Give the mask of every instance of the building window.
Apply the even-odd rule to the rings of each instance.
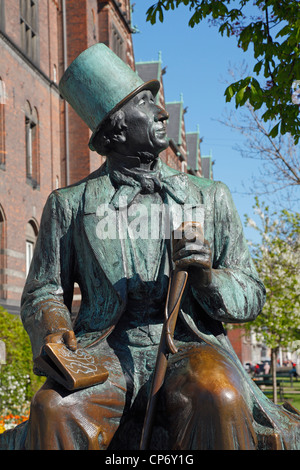
[[[26,277],[28,274],[31,262],[33,257],[34,247],[34,243],[26,240]]]
[[[92,29],[93,35],[93,39],[96,40],[97,40],[96,27],[96,15],[94,9],[92,9],[92,17],[93,31]]]
[[[6,159],[5,138],[6,137],[5,130],[5,96],[6,98],[5,91],[5,86],[4,82],[3,82],[0,77],[0,168],[4,169],[5,167]]]
[[[38,7],[37,0],[20,0],[20,15],[21,37],[21,42],[22,48],[24,52],[33,62],[37,62],[38,58],[38,24],[37,17],[38,19],[37,11]]]
[[[0,0],[0,30],[5,31],[5,17],[4,0]]]
[[[120,57],[124,62],[126,58],[125,49],[125,42],[121,35],[113,23],[112,25],[111,48],[115,54],[119,57]]]
[[[53,82],[56,83],[57,83],[57,68],[55,64],[53,66]]]
[[[6,276],[5,272],[6,264],[6,255],[5,251],[6,245],[6,223],[4,212],[1,206],[0,204],[0,298],[5,300],[6,296]]]
[[[33,256],[35,246],[38,232],[38,229],[36,223],[32,220],[31,220],[27,223],[26,230],[26,254],[25,252],[26,258],[26,276],[28,275],[31,263]]]
[[[28,183],[35,189],[39,188],[39,176],[40,172],[39,151],[39,133],[38,114],[35,108],[32,110],[28,101],[25,109],[25,127],[26,149],[26,178]]]

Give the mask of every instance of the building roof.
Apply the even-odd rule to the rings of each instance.
[[[161,89],[162,87],[162,76],[163,74],[162,69],[162,65],[161,54],[159,51],[159,57],[157,61],[149,61],[139,62],[135,63],[136,71],[141,79],[145,82],[155,79],[159,81],[161,84]],[[159,100],[159,92],[156,97],[156,101],[158,104]],[[163,90],[160,90],[161,93],[163,93]]]
[[[207,156],[201,156],[202,175],[204,178],[213,179],[212,170],[212,159],[211,155]]]
[[[172,102],[166,103],[166,109],[169,114],[169,118],[167,122],[167,132],[169,139],[171,139],[178,145],[182,144],[181,132],[181,128],[183,115],[183,102],[182,101],[178,102]]]
[[[190,132],[186,133],[187,151],[187,159],[188,167],[192,169],[193,170],[198,171],[199,169],[198,161],[199,151],[200,140],[199,135],[199,131],[195,131],[197,132]]]
[[[161,63],[157,61],[158,62],[142,62],[136,63],[136,70],[141,79],[146,82],[147,81],[154,79],[160,80],[161,70]]]

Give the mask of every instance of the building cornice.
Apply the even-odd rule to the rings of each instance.
[[[98,9],[103,7],[104,6],[110,3],[112,3],[117,11],[122,22],[129,32],[129,33],[133,34],[135,32],[134,31],[131,25],[131,18],[126,18],[127,14],[125,17],[124,13],[127,13],[120,9],[119,2],[116,0],[108,0],[104,2],[98,0]],[[102,3],[102,7],[100,7],[100,6]]]

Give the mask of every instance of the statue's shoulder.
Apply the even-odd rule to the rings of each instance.
[[[189,182],[199,187],[203,192],[203,190],[214,191],[217,187],[219,182],[209,179],[203,177],[195,176],[197,175],[188,174],[188,176]]]
[[[81,180],[73,184],[69,185],[65,187],[59,188],[53,191],[50,196],[51,197],[57,200],[61,203],[70,206],[78,206],[82,200],[86,187],[86,186],[89,181],[96,180],[100,178],[105,174],[106,174],[105,169],[103,164],[101,167]]]
[[[162,166],[163,172],[165,176],[173,176],[182,174],[183,175],[188,178],[189,183],[193,184],[195,186],[200,190],[204,192],[213,192],[218,188],[221,183],[221,185],[223,184],[218,181],[216,181],[202,177],[187,173],[183,173],[175,169],[170,167],[163,162],[162,161]]]
[[[194,175],[189,175],[189,181],[194,185],[199,188],[203,195],[205,195],[207,200],[212,199],[215,203],[219,205],[221,203],[229,205],[233,205],[232,195],[228,187],[224,182],[208,179],[202,177],[198,177]]]

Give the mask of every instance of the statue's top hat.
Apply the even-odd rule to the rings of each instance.
[[[94,138],[102,124],[108,116],[117,110],[132,97],[144,89],[151,90],[155,97],[161,84],[156,80],[152,80],[145,82],[126,64],[107,47],[101,42],[90,47],[81,53],[71,64],[66,70],[61,79],[59,85],[60,93],[89,127],[93,133],[89,142],[89,147],[94,151],[93,142]]]

